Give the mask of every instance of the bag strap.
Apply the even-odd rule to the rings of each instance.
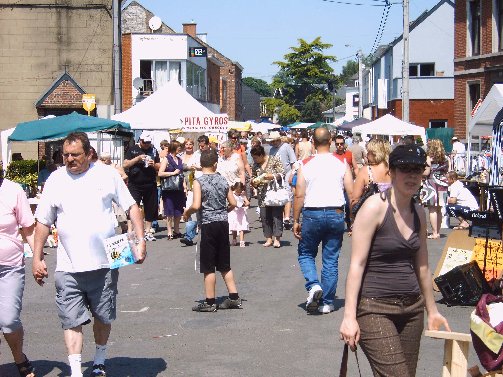
[[[373,183],[374,181],[374,180],[371,167],[370,165],[367,165],[369,180],[369,185]]]
[[[347,377],[347,369],[349,348],[348,343],[344,345],[343,355],[340,368],[339,377]],[[358,356],[357,352],[356,348],[354,352],[358,369],[359,375],[361,377],[361,373]]]

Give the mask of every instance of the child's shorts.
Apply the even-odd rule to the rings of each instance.
[[[222,221],[218,222],[214,222],[201,225],[200,259],[200,273],[211,273],[216,271],[223,272],[231,271],[230,262],[229,226],[228,221]]]

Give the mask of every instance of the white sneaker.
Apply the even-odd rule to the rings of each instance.
[[[318,307],[318,303],[323,293],[322,289],[320,285],[316,284],[310,288],[309,293],[306,303],[306,310],[311,313],[316,311]]]
[[[323,314],[327,314],[332,312],[336,310],[335,309],[334,305],[330,304],[326,304],[324,305],[320,305],[317,309],[319,313]]]

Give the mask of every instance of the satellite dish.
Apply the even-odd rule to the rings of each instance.
[[[143,86],[143,79],[139,77],[136,77],[133,81],[133,87],[138,90],[140,90]]]
[[[162,23],[161,19],[159,17],[155,16],[149,20],[149,26],[152,31],[158,30],[161,27]]]

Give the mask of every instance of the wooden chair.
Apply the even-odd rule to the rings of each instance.
[[[425,330],[425,336],[438,339],[444,339],[444,356],[442,373],[441,377],[466,377],[468,368],[467,362],[469,350],[469,345],[472,340],[470,334],[444,331],[430,330]],[[483,377],[503,377],[502,371],[498,372],[490,372],[483,375]]]

